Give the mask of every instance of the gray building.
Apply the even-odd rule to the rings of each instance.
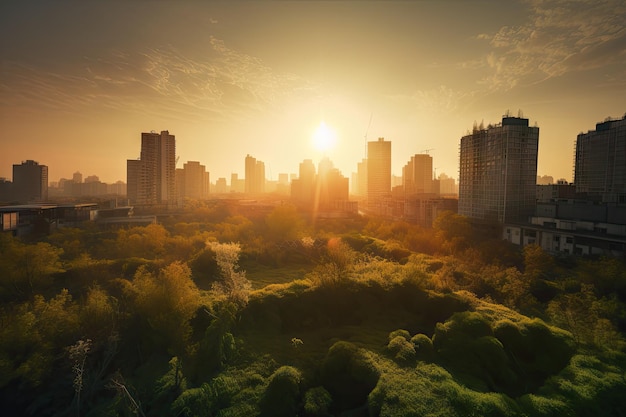
[[[461,138],[460,145],[459,189],[459,214],[478,221],[494,221],[501,224],[510,221],[527,221],[534,211],[536,200],[536,186],[539,128],[529,126],[529,120],[524,118],[504,116],[501,123],[486,127],[474,127],[473,132]]]
[[[146,205],[167,205],[176,203],[176,181],[175,176],[176,154],[175,136],[166,131],[160,132],[141,133],[141,152],[139,160],[127,160],[127,183],[128,197],[131,204]]]
[[[578,135],[576,142],[575,165],[574,183],[576,187],[576,193],[585,194],[590,197],[596,197],[606,202],[613,202],[626,203],[626,116],[620,120],[609,120],[596,124],[596,130],[589,131]]]
[[[27,160],[18,165],[16,164],[13,165],[13,188],[14,198],[19,201],[26,202],[40,202],[48,200],[48,167],[32,160]]]

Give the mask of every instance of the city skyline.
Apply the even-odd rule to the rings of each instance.
[[[558,8],[553,0],[506,2],[316,2],[152,3],[148,2],[101,4],[5,2],[0,6],[0,80],[0,120],[6,145],[0,155],[0,177],[11,178],[11,165],[33,159],[50,167],[49,179],[71,178],[74,171],[98,175],[104,183],[126,179],[126,160],[138,157],[136,138],[138,132],[169,130],[176,133],[180,161],[200,161],[215,179],[243,173],[246,153],[266,163],[266,177],[276,179],[279,173],[296,173],[302,159],[318,161],[326,154],[346,177],[356,170],[365,153],[366,142],[382,137],[392,142],[392,174],[400,175],[407,158],[429,148],[437,172],[458,178],[458,142],[475,123],[497,123],[507,110],[516,115],[519,110],[542,129],[537,174],[572,180],[574,146],[578,133],[589,131],[606,117],[621,118],[626,87],[625,6],[621,1],[577,1]],[[336,133],[334,148],[320,151],[311,140],[321,121]]]

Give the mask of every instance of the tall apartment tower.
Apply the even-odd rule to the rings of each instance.
[[[369,141],[367,144],[367,195],[368,205],[371,207],[384,197],[390,195],[391,191],[391,142],[379,137],[377,141]]]
[[[354,194],[359,196],[366,197],[367,195],[367,159],[363,158],[362,161],[357,163],[357,186]]]
[[[27,160],[18,165],[16,164],[13,165],[13,188],[14,198],[20,201],[46,201],[48,198],[48,167],[32,160]]]
[[[578,134],[576,144],[574,182],[577,193],[585,193],[590,196],[596,196],[601,197],[603,201],[626,203],[626,114],[622,120],[609,120],[596,124],[596,130]]]
[[[176,199],[176,155],[175,136],[166,131],[160,132],[141,133],[141,151],[139,160],[127,160],[127,186],[128,198],[132,204],[150,205],[175,203]]]
[[[474,128],[473,132],[461,138],[460,147],[459,192],[458,214],[477,220],[495,221],[501,224],[512,221],[525,221],[533,214],[536,202],[536,183],[539,127],[530,127],[527,118],[503,116],[501,124],[490,125],[486,128]]]
[[[306,159],[299,164],[299,174],[298,178],[291,181],[291,198],[298,203],[305,205],[312,205],[315,197],[316,168],[311,159]]]
[[[184,164],[182,169],[176,169],[176,175],[178,196],[182,198],[199,199],[207,199],[209,194],[210,180],[209,172],[206,171],[206,167],[197,161],[189,161]]]
[[[431,156],[427,154],[416,154],[410,158],[412,159],[403,167],[403,176],[402,178],[405,195],[419,194],[424,193],[433,193],[433,160]]]
[[[264,192],[265,188],[265,166],[263,162],[257,160],[253,157],[248,154],[245,159],[245,193],[260,193]]]

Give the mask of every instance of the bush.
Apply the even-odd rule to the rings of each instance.
[[[400,364],[408,364],[414,361],[416,357],[416,353],[414,345],[408,340],[402,336],[397,336],[390,340],[387,346],[388,351],[390,352],[396,362]]]
[[[408,341],[411,337],[409,331],[403,329],[399,329],[394,331],[393,331],[389,334],[388,339],[389,343],[390,342],[395,338],[400,336],[401,337]]]
[[[272,374],[267,388],[260,402],[261,416],[274,417],[278,417],[282,416],[289,417],[296,415],[300,399],[300,385],[302,377],[299,370],[290,366],[282,366]]]
[[[325,417],[330,416],[329,411],[332,402],[332,398],[329,392],[323,387],[310,388],[305,394],[304,399],[304,410],[306,416],[315,417]]]
[[[496,321],[493,332],[485,316],[475,312],[466,312],[453,315],[445,324],[438,324],[432,341],[437,355],[447,367],[468,385],[476,389],[504,392],[510,395],[520,395],[531,391],[542,385],[547,378],[558,373],[566,366],[575,350],[573,338],[569,333],[557,328],[550,327],[538,319],[524,319],[517,323],[507,319]]]
[[[363,351],[359,349],[352,343],[341,341],[331,346],[323,363],[321,373],[323,385],[333,397],[333,411],[340,411],[352,409],[365,404],[368,395],[377,384],[380,374]]]
[[[411,338],[410,341],[413,344],[416,355],[416,360],[428,361],[432,361],[434,357],[434,350],[432,341],[427,335],[423,334],[417,334]]]

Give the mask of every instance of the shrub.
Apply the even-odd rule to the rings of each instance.
[[[390,342],[395,338],[399,336],[403,338],[408,341],[411,337],[409,331],[403,329],[399,329],[394,331],[393,331],[389,334],[388,339],[389,343]]]
[[[376,385],[380,375],[378,371],[363,351],[359,349],[352,343],[341,341],[331,346],[322,365],[321,375],[323,384],[333,398],[333,409],[339,411],[351,409],[365,404],[368,395]]]
[[[323,417],[330,416],[329,411],[332,402],[332,398],[329,392],[323,387],[310,388],[305,394],[304,399],[304,410],[307,416],[314,417]]]
[[[417,334],[410,339],[410,340],[414,347],[416,355],[416,359],[426,361],[432,361],[434,357],[434,350],[432,341],[427,335],[423,334]]]
[[[274,417],[278,417],[282,416],[289,417],[293,417],[296,413],[300,399],[300,385],[302,378],[300,371],[294,367],[288,366],[282,366],[272,374],[266,390],[260,402],[261,416]]]
[[[416,357],[416,353],[414,345],[408,340],[402,336],[397,336],[390,340],[387,346],[388,351],[390,352],[396,362],[400,364],[406,364],[410,363],[414,361]]]

